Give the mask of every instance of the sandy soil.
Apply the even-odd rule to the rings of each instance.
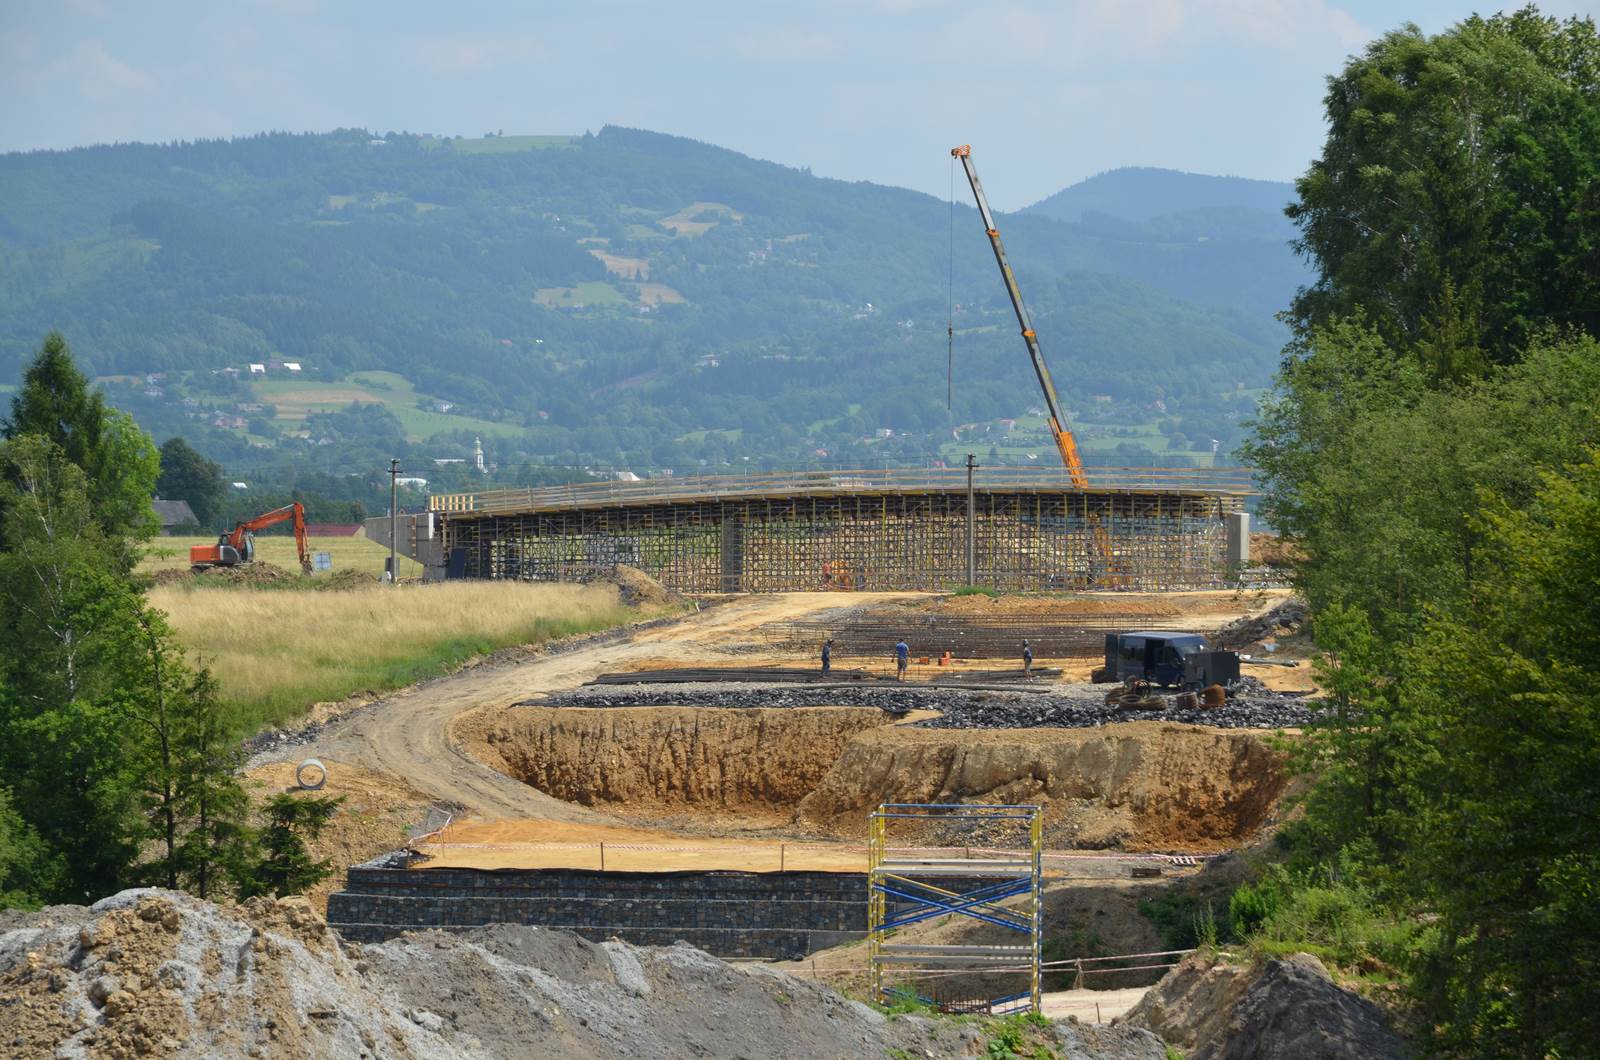
[[[425,867],[503,868],[571,868],[596,869],[603,868],[610,871],[728,870],[763,872],[790,870],[862,873],[866,867],[865,848],[841,843],[802,843],[742,836],[723,839],[686,838],[679,832],[612,825],[577,824],[526,819],[514,821],[465,821],[451,824],[431,841],[418,844],[413,848],[431,857]]]
[[[336,872],[306,894],[320,914],[326,910],[327,896],[344,885],[343,869],[384,851],[395,849],[407,843],[409,828],[425,817],[430,801],[428,796],[394,777],[334,759],[322,758],[327,774],[326,783],[318,794],[346,799],[340,810],[331,820],[320,837],[308,844],[313,858],[330,860]],[[299,790],[294,774],[302,756],[292,761],[272,763],[252,769],[246,775],[247,786],[260,803],[281,792]]]
[[[1109,1023],[1113,1018],[1123,1015],[1138,1003],[1148,991],[1149,986],[1108,990],[1073,990],[1044,993],[1041,999],[1042,1015],[1054,1019],[1063,1019],[1073,1015],[1081,1022],[1091,1024]]]
[[[311,757],[336,760],[388,775],[435,801],[483,818],[537,817],[560,821],[607,823],[609,816],[557,800],[463,754],[451,722],[474,708],[506,706],[542,692],[576,686],[605,671],[626,668],[635,659],[671,659],[686,663],[703,659],[724,642],[746,638],[760,624],[797,617],[838,604],[836,595],[798,593],[738,597],[669,625],[647,629],[568,652],[475,667],[401,691],[336,720],[311,743],[267,752],[252,762],[252,766]],[[857,594],[867,601],[915,599],[919,594]]]
[[[251,762],[253,777],[287,785],[293,763],[312,756],[334,764],[333,791],[341,781],[360,785],[367,809],[352,808],[357,818],[331,831],[329,856],[346,865],[394,848],[403,837],[402,818],[420,822],[429,803],[451,809],[459,821],[512,819],[583,827],[583,835],[638,828],[641,822],[618,812],[628,807],[595,799],[591,807],[551,796],[494,767],[494,757],[485,755],[484,725],[512,704],[581,684],[601,672],[664,665],[689,665],[727,659],[730,646],[754,644],[763,625],[806,616],[841,605],[906,606],[928,601],[927,593],[793,593],[730,597],[676,622],[597,638],[569,651],[515,654],[407,689],[334,719],[310,743],[266,751]],[[698,843],[708,848],[755,842],[759,861],[769,857],[763,843],[782,844],[786,838],[801,838],[792,826],[771,832],[775,822],[702,806],[682,808],[677,817],[649,821],[651,835],[672,837],[675,845]],[[1180,614],[1206,620],[1189,623],[1205,628],[1272,605],[1282,593],[1181,593]],[[676,867],[684,851],[629,851],[629,868]],[[1040,762],[1038,749],[1009,748],[993,752],[1030,772]],[[1190,849],[1193,845],[1150,833],[1146,845]],[[936,739],[919,732],[912,741],[944,743],[967,738],[954,730]],[[971,778],[976,760],[961,756],[960,768],[945,775]],[[1274,678],[1296,685],[1297,671],[1266,667]],[[845,811],[835,791],[823,816]],[[1089,830],[1098,835],[1125,832],[1117,823]],[[1107,596],[1103,608],[1126,608],[1123,597]],[[775,653],[770,661],[794,664],[795,657]],[[916,754],[946,754],[929,746]],[[721,854],[710,848],[702,856],[713,859]],[[1177,765],[1182,755],[1162,755]],[[764,661],[741,655],[740,663]]]

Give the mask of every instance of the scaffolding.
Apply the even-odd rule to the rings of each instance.
[[[869,817],[868,917],[870,974],[874,999],[886,1005],[908,1000],[933,1005],[944,1011],[998,1014],[1040,1010],[1043,909],[1041,859],[1042,817],[1039,805],[882,804]],[[918,822],[922,831],[931,828],[948,840],[954,831],[978,829],[988,832],[1025,828],[1029,844],[1024,850],[988,851],[967,847],[890,845],[890,823]],[[962,916],[1011,932],[1009,943],[941,945],[891,941],[901,927],[946,916]],[[1026,977],[1026,988],[983,997],[969,984],[1017,980]]]
[[[827,590],[943,590],[966,583],[969,532],[976,581],[1012,591],[1117,588],[1150,591],[1223,587],[1231,577],[1225,561],[1225,517],[1242,506],[1245,490],[1237,486],[1201,488],[1189,482],[1077,488],[1044,476],[1008,476],[976,485],[971,496],[940,481],[831,480],[827,488],[797,483],[775,484],[765,493],[755,485],[656,494],[616,491],[563,495],[508,490],[516,496],[461,495],[434,498],[447,554],[457,554],[466,577],[579,582],[621,564],[640,568],[673,590],[698,593]]]

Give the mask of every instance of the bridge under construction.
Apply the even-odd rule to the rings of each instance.
[[[1075,589],[1168,590],[1218,587],[1230,582],[1229,535],[1241,540],[1243,500],[1252,490],[1246,469],[1087,469],[1087,484],[1074,484],[1061,469],[1003,468],[979,470],[969,479],[965,469],[808,472],[761,476],[690,477],[441,495],[429,499],[451,576],[576,582],[617,565],[637,566],[671,589],[694,593],[826,590],[942,590],[968,583],[1012,590]]]

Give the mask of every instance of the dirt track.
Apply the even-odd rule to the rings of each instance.
[[[502,707],[545,691],[573,687],[604,671],[628,668],[646,660],[673,662],[702,661],[722,644],[744,640],[756,626],[842,605],[918,599],[920,594],[852,594],[798,593],[741,597],[664,626],[638,630],[573,650],[513,663],[484,664],[401,691],[335,721],[310,743],[268,751],[253,760],[251,766],[310,757],[353,764],[397,777],[435,801],[461,807],[465,813],[486,818],[535,817],[558,821],[602,823],[616,821],[612,816],[558,800],[475,761],[459,750],[451,722],[473,709]]]

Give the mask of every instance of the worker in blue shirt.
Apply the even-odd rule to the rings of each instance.
[[[895,649],[897,669],[897,680],[904,680],[908,665],[909,657],[909,645],[902,639],[896,644]]]
[[[1022,643],[1022,648],[1023,668],[1025,677],[1031,677],[1031,670],[1033,663],[1033,653],[1029,641],[1025,639]]]
[[[823,645],[821,652],[821,672],[824,677],[829,675],[831,668],[831,657],[833,641],[832,638],[828,638]]]

